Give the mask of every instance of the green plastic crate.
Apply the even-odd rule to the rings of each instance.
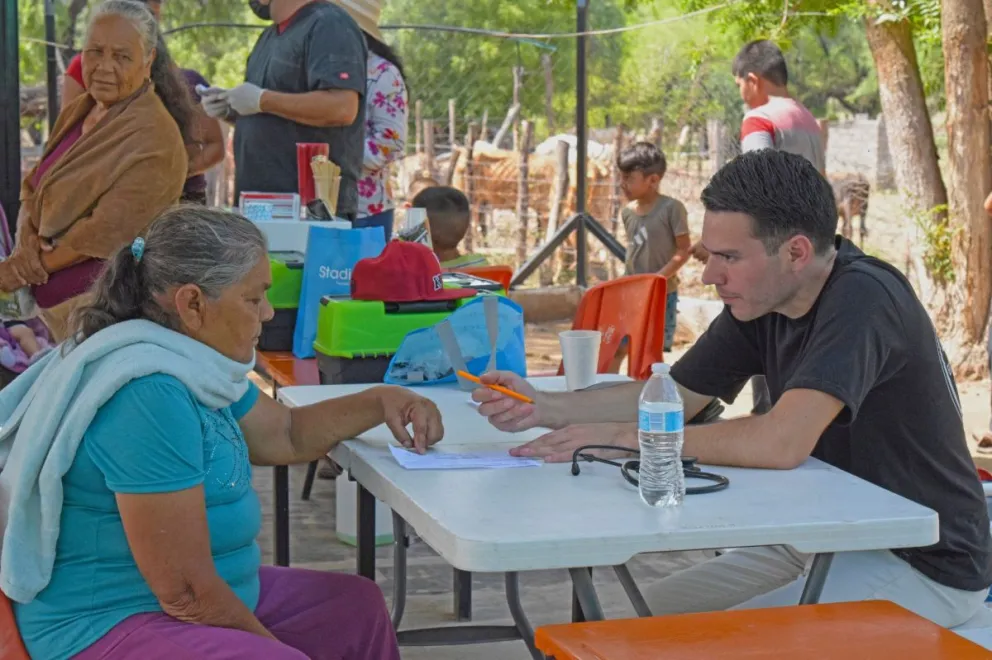
[[[295,309],[299,306],[303,277],[304,255],[298,252],[270,252],[269,257],[272,279],[272,285],[267,293],[268,300],[274,309]]]

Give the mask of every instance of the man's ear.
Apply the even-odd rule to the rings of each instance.
[[[185,329],[190,332],[195,332],[201,329],[204,323],[206,308],[206,299],[201,289],[192,283],[178,287],[172,297],[176,313]]]
[[[803,235],[797,235],[787,241],[785,245],[786,253],[793,270],[797,271],[803,268],[814,259],[816,255],[815,249],[809,238]]]

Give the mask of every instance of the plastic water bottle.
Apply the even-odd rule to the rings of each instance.
[[[684,406],[675,382],[669,374],[669,364],[657,363],[652,366],[652,375],[645,385],[639,398],[638,433],[640,456],[639,481],[639,492],[642,500],[648,505],[658,507],[676,507],[682,504],[685,493],[685,483],[681,460],[683,441],[684,417]]]

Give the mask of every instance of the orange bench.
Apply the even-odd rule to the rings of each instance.
[[[967,660],[992,658],[992,653],[954,633],[886,600],[733,611],[545,626],[536,631],[535,642],[538,649],[554,660],[709,660],[717,658],[772,658],[814,660],[852,660],[859,657],[877,660],[930,659]]]

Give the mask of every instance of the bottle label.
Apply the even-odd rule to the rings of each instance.
[[[684,428],[683,410],[680,409],[662,412],[651,412],[644,410],[639,410],[639,420],[638,425],[639,431],[655,433],[667,433],[682,432]]]

